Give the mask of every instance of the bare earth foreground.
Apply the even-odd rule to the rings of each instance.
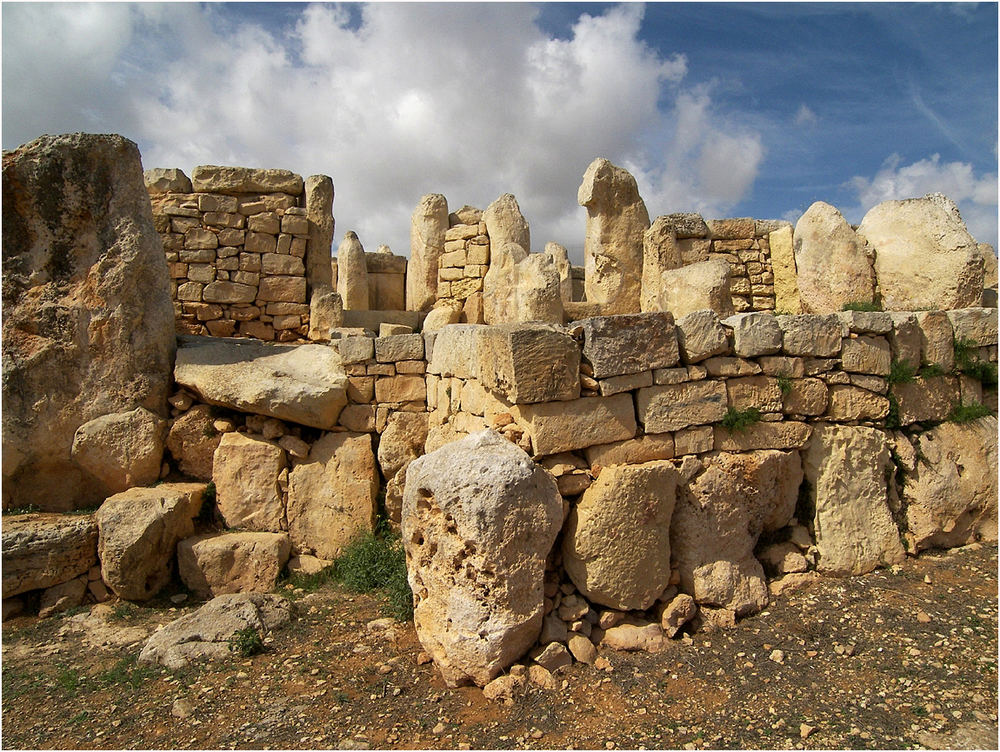
[[[609,671],[578,663],[558,675],[561,690],[530,686],[510,705],[488,703],[478,688],[446,689],[433,664],[417,665],[420,646],[411,625],[382,621],[380,595],[354,596],[334,586],[297,597],[297,618],[269,638],[263,654],[174,671],[134,663],[143,640],[155,627],[193,609],[197,604],[172,605],[167,593],[146,608],[124,604],[41,620],[24,616],[3,623],[3,748],[8,748],[718,748],[997,748],[997,547],[975,544],[957,550],[928,552],[897,567],[854,578],[822,580],[781,597],[764,612],[732,629],[684,637],[659,654],[601,652],[612,663]]]

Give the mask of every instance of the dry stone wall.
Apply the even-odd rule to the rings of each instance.
[[[309,292],[322,284],[329,285],[329,261],[323,269],[326,279],[310,278],[309,265],[318,270],[315,258],[329,257],[329,244],[332,233],[332,190],[306,192],[303,178],[287,171],[197,166],[190,180],[179,170],[150,170],[145,173],[156,230],[160,234],[171,275],[171,293],[179,333],[218,336],[241,336],[286,342],[306,340],[309,328]],[[330,221],[327,230],[318,218]]]

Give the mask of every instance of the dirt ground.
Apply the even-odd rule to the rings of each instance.
[[[263,654],[171,671],[134,661],[148,633],[199,605],[188,601],[174,606],[168,592],[149,605],[114,604],[43,620],[21,616],[3,624],[2,746],[6,748],[483,748],[697,749],[756,748],[997,748],[997,547],[977,544],[961,549],[925,553],[899,567],[849,579],[825,579],[777,599],[766,611],[727,630],[688,635],[660,654],[600,652],[612,663],[609,671],[578,663],[558,674],[558,691],[529,686],[510,706],[487,702],[477,687],[446,688],[432,664],[417,665],[420,646],[411,624],[384,624],[381,595],[353,595],[331,585],[312,593],[283,591],[296,600],[296,619],[270,636]]]

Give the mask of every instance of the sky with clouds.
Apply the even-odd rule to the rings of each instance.
[[[384,243],[408,255],[409,216],[422,193],[444,193],[453,209],[469,204],[483,208],[504,191],[514,193],[531,226],[533,251],[552,239],[567,246],[580,263],[586,214],[575,200],[582,175],[592,158],[604,156],[635,174],[650,215],[695,210],[708,217],[743,216],[795,219],[816,199],[834,204],[855,224],[876,202],[940,191],[956,200],[974,237],[997,246],[997,4],[599,3],[385,3],[359,4],[235,3],[42,4],[5,2],[2,6],[2,143],[7,150],[47,132],[118,132],[138,142],[146,168],[225,164],[283,168],[334,177],[337,238],[353,228],[369,251]]]

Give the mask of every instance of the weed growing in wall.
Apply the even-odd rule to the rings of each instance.
[[[777,379],[778,388],[783,396],[789,395],[792,390],[792,379],[787,376],[778,376]]]
[[[947,419],[948,421],[956,423],[966,423],[988,415],[992,415],[993,412],[988,406],[977,403],[964,404],[960,402],[954,406]]]
[[[915,381],[916,377],[916,370],[906,361],[893,360],[891,364],[889,373],[887,380],[890,385],[896,384],[911,383]]]
[[[967,339],[954,339],[955,367],[957,371],[979,381],[985,385],[995,389],[997,384],[997,365],[980,359],[978,346],[974,341]]]
[[[883,310],[883,306],[879,295],[876,295],[874,301],[853,301],[846,303],[842,306],[842,311],[871,312],[879,312]]]
[[[739,410],[730,406],[721,421],[721,425],[731,432],[740,432],[744,431],[752,425],[760,421],[762,416],[758,408],[752,407],[743,410]]]

